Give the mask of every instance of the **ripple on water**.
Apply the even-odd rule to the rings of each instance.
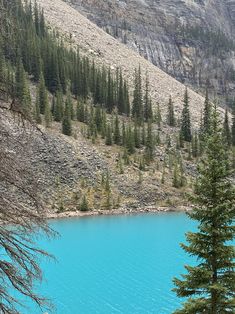
[[[192,262],[184,253],[178,243],[184,241],[184,233],[196,227],[184,214],[167,213],[162,214],[147,215],[92,217],[83,219],[61,220],[54,221],[50,224],[60,233],[61,237],[48,243],[42,240],[40,244],[46,249],[57,257],[58,263],[44,261],[42,265],[47,281],[40,287],[40,291],[53,299],[57,309],[52,313],[65,314],[91,314],[95,313],[104,314],[120,313],[127,314],[170,314],[181,302],[172,291],[172,278],[183,272],[183,263]],[[25,314],[38,314],[42,312],[34,308],[31,312],[25,312]]]

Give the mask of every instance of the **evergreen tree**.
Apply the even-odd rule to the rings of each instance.
[[[135,121],[134,130],[134,136],[135,146],[136,148],[140,148],[141,146],[140,130],[140,129],[136,122]]]
[[[81,122],[85,122],[85,106],[83,102],[77,102],[77,120]]]
[[[205,155],[202,162],[199,167],[199,174],[196,185],[196,194],[193,200],[196,205],[188,215],[199,223],[197,232],[191,232],[187,233],[187,239],[188,245],[181,245],[188,254],[198,257],[198,265],[194,266],[186,266],[187,274],[183,275],[183,279],[174,279],[176,293],[180,297],[188,297],[181,310],[176,311],[177,314],[189,313],[193,314],[202,313],[218,314],[219,313],[232,313],[234,309],[235,274],[234,267],[235,252],[233,246],[228,242],[233,240],[235,236],[235,230],[233,224],[235,217],[235,190],[233,184],[229,178],[229,174],[227,164],[227,158],[223,143],[223,139],[219,125],[217,114],[215,111],[212,118],[212,133],[208,139]]]
[[[105,144],[109,146],[111,146],[113,144],[112,139],[112,130],[111,125],[109,122],[107,126],[106,139]]]
[[[174,107],[171,96],[169,98],[168,107],[167,122],[169,126],[174,127],[176,124],[175,116],[174,111]]]
[[[95,110],[95,118],[94,116],[95,123],[98,133],[100,133],[102,128],[102,111],[100,107],[96,107]]]
[[[199,138],[197,133],[195,133],[192,137],[192,156],[196,158],[200,155],[199,146]]]
[[[71,136],[72,132],[72,128],[71,115],[71,108],[70,103],[66,101],[64,115],[63,114],[62,127],[62,133],[66,135]]]
[[[145,158],[147,162],[148,163],[152,161],[154,156],[155,145],[153,136],[152,131],[152,124],[150,120],[148,123],[147,134],[146,141],[145,154]]]
[[[70,110],[70,114],[71,120],[74,120],[75,118],[74,109],[73,104],[72,97],[69,87],[67,90],[66,101],[65,101],[68,106],[69,106]]]
[[[159,129],[161,126],[162,118],[161,111],[159,103],[157,103],[157,109],[155,117],[155,120],[158,126]]]
[[[143,120],[143,106],[142,91],[141,72],[140,66],[137,72],[137,69],[135,72],[135,82],[133,98],[132,107],[132,117],[138,121],[138,123],[141,123]]]
[[[115,117],[114,133],[113,139],[115,144],[118,145],[122,144],[121,143],[121,137],[119,123],[119,119],[117,113]]]
[[[186,87],[184,98],[184,105],[182,113],[181,123],[181,127],[180,132],[183,140],[187,142],[191,142],[192,137],[191,130],[191,125],[189,107],[189,101],[187,88]]]
[[[145,91],[143,107],[144,109],[144,119],[146,122],[153,119],[152,104],[151,99],[149,93],[149,82],[147,74],[146,74]]]
[[[17,64],[16,75],[16,97],[19,99],[22,111],[26,114],[29,115],[31,108],[31,99],[28,82],[27,81],[26,74],[24,70],[23,64],[21,60],[19,60]]]
[[[39,90],[37,89],[36,97],[35,108],[35,119],[36,123],[41,124],[42,120],[41,121],[40,109],[40,105],[39,94]]]
[[[125,110],[126,111],[124,111],[127,116],[131,115],[130,114],[130,106],[129,93],[127,83],[128,82],[124,81],[124,88],[123,86],[124,91],[124,95],[125,107],[124,105]]]
[[[132,154],[135,152],[135,144],[134,133],[130,125],[129,125],[126,131],[126,145],[127,153],[131,155]]]
[[[176,163],[174,167],[173,180],[173,187],[178,188],[180,188],[181,184],[180,183],[179,173],[179,169],[177,164]]]
[[[223,127],[223,135],[225,142],[227,146],[230,146],[232,142],[231,132],[229,123],[228,112],[227,108],[226,108],[224,120]]]
[[[86,212],[84,211],[89,211],[89,208],[87,200],[86,195],[83,195],[80,205],[80,209],[79,207],[80,211]]]
[[[45,124],[46,128],[49,128],[51,125],[52,118],[51,114],[51,110],[48,100],[47,100],[45,104],[45,113],[44,111]],[[47,95],[46,98],[48,99]]]
[[[108,112],[111,113],[114,107],[114,85],[113,80],[111,75],[111,71],[109,67],[108,75],[107,90],[106,107]]]
[[[119,82],[118,87],[118,110],[119,114],[125,113],[126,109],[125,106],[125,102],[124,87],[122,73],[120,70]]]
[[[211,106],[208,95],[208,90],[206,90],[206,94],[204,108],[204,112],[202,124],[202,130],[201,130],[204,135],[208,135],[210,131],[211,123]]]
[[[40,113],[43,114],[45,113],[45,108],[47,104],[48,101],[47,96],[47,92],[45,84],[45,82],[44,78],[43,73],[40,74],[39,85],[39,97],[40,109]]]
[[[63,117],[63,98],[62,91],[60,90],[56,92],[55,103],[54,116],[54,120],[58,122],[61,122]]]

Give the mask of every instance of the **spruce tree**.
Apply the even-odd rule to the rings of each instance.
[[[154,139],[152,129],[152,124],[150,120],[148,123],[147,132],[145,152],[145,158],[147,163],[151,162],[153,160],[155,147]]]
[[[135,123],[134,128],[134,136],[135,146],[136,148],[140,148],[141,146],[140,130],[139,125],[138,127],[137,123]]]
[[[184,98],[184,104],[182,114],[181,123],[181,127],[180,132],[183,140],[187,142],[191,142],[192,137],[191,130],[190,112],[189,109],[189,100],[187,88],[186,87]]]
[[[35,119],[36,123],[40,124],[42,122],[40,112],[40,105],[39,94],[39,90],[37,89],[36,95],[35,110]]]
[[[80,211],[84,212],[89,211],[89,208],[87,200],[86,195],[83,195],[81,202],[79,207]]]
[[[169,98],[168,107],[167,122],[169,126],[174,127],[176,124],[175,116],[174,111],[174,107],[171,96]]]
[[[56,92],[55,103],[54,116],[54,120],[58,122],[61,122],[63,117],[63,98],[62,91],[60,90]]]
[[[48,101],[47,96],[47,91],[46,89],[44,77],[42,72],[41,71],[39,82],[39,97],[40,109],[40,113],[43,114],[44,114],[47,101]]]
[[[66,102],[65,107],[62,123],[62,133],[66,135],[71,136],[72,132],[72,128],[71,115],[71,108],[70,103]]]
[[[113,138],[114,142],[116,145],[120,145],[121,143],[121,137],[119,123],[119,119],[117,113],[115,117],[114,129],[114,133]]]
[[[201,125],[202,130],[201,130],[204,135],[208,135],[210,131],[211,123],[211,112],[212,108],[209,99],[208,94],[208,90],[206,90],[206,94],[204,106],[204,113],[202,123],[202,127]]]
[[[112,130],[110,122],[109,124],[108,122],[106,134],[106,139],[105,144],[109,146],[111,146],[113,144],[112,137]]]
[[[159,103],[157,103],[157,110],[155,116],[155,120],[158,126],[159,129],[161,126],[162,118],[161,111]]]
[[[152,107],[152,102],[149,93],[149,80],[147,74],[146,74],[145,91],[143,107],[144,113],[144,119],[147,123],[148,120],[152,120],[153,116]]]
[[[179,169],[177,164],[176,163],[174,167],[173,178],[173,187],[178,188],[180,188],[180,180],[179,173]]]
[[[124,88],[124,93],[125,107],[124,105],[125,110],[126,111],[124,111],[127,116],[131,115],[130,114],[130,104],[129,93],[128,86],[126,81],[124,81],[124,85],[123,90]]]
[[[29,115],[31,108],[31,99],[28,82],[27,79],[21,59],[20,59],[17,64],[16,75],[15,79],[16,81],[16,96],[19,100],[22,111],[23,112],[27,115]]]
[[[126,131],[126,147],[128,154],[132,155],[135,151],[135,144],[134,133],[130,125],[129,125]]]
[[[205,153],[198,169],[199,174],[195,188],[196,195],[193,199],[195,206],[188,214],[190,218],[198,222],[198,228],[197,232],[191,232],[187,233],[187,245],[182,244],[182,246],[187,253],[193,256],[197,257],[198,264],[195,266],[186,266],[187,274],[182,275],[182,279],[173,279],[176,286],[175,291],[179,297],[188,297],[181,310],[175,311],[175,314],[189,314],[206,313],[210,314],[227,313],[234,313],[234,307],[235,275],[234,268],[235,250],[229,241],[233,240],[235,236],[235,230],[233,224],[235,217],[235,188],[229,177],[226,152],[223,143],[223,138],[216,111],[214,111],[212,119],[212,133],[207,140]]]
[[[49,128],[51,125],[52,118],[51,113],[51,109],[49,103],[47,98],[47,100],[45,104],[45,110],[44,114],[45,124],[46,128]],[[48,98],[47,96],[45,97]]]
[[[141,72],[140,66],[137,72],[137,69],[135,72],[135,82],[133,98],[132,107],[132,117],[138,121],[138,123],[141,123],[143,120],[143,106],[142,91]]]
[[[232,142],[231,132],[229,122],[228,113],[228,109],[226,108],[224,120],[223,127],[223,135],[225,142],[227,146],[230,146]]]

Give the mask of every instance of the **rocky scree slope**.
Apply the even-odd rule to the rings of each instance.
[[[155,106],[158,101],[162,109],[163,115],[166,114],[167,104],[170,94],[175,104],[176,115],[180,116],[182,107],[182,101],[185,90],[185,86],[158,68],[135,52],[124,45],[91,22],[76,10],[61,0],[38,0],[39,5],[43,8],[46,20],[53,29],[57,29],[71,44],[75,46],[79,45],[81,52],[94,59],[96,63],[101,65],[110,66],[113,71],[118,67],[122,69],[124,77],[128,80],[130,86],[133,86],[135,69],[140,65],[143,74],[148,73],[150,84],[149,89]],[[191,116],[195,126],[199,123],[200,115],[204,102],[204,98],[193,91],[189,89],[190,105]]]
[[[37,129],[29,123],[22,123],[22,119],[6,110],[0,109],[0,120],[1,126],[0,139],[1,151],[8,155],[10,159],[15,160],[16,168],[23,169],[24,177],[28,179],[20,184],[25,184],[25,191],[32,184],[35,188],[35,193],[39,196],[48,214],[79,210],[84,194],[88,203],[89,210],[121,209],[135,209],[169,207],[187,205],[183,194],[191,188],[175,189],[172,185],[172,172],[164,165],[165,183],[161,183],[165,149],[164,145],[157,147],[155,161],[139,176],[139,164],[131,158],[129,166],[124,166],[121,174],[117,165],[120,149],[115,146],[108,147],[101,141],[94,144],[80,133],[83,126],[80,122],[74,122],[74,137],[61,136],[60,124],[54,122],[50,129],[46,129],[42,126]],[[21,204],[34,207],[26,194],[1,179],[0,186],[0,193],[14,204]],[[106,191],[102,182],[102,176],[106,176],[108,172],[109,177],[110,193]],[[196,171],[192,163],[187,163],[185,167],[185,175],[191,175]]]
[[[137,0],[125,0],[121,1],[111,0],[64,0],[93,22],[116,38],[166,72],[180,81],[191,85],[196,90],[204,90],[206,85],[209,85],[212,94],[231,97],[235,95],[235,55],[234,51],[235,45],[235,1],[231,0]]]

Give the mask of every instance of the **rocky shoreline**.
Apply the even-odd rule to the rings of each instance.
[[[129,215],[147,213],[153,213],[174,212],[186,212],[190,210],[190,208],[185,206],[181,206],[177,207],[157,207],[159,208],[151,207],[142,208],[130,209],[124,209],[124,208],[109,210],[101,210],[84,212],[78,211],[66,211],[59,213],[51,213],[47,215],[48,220],[49,219],[59,219],[63,218],[84,217],[92,216],[107,215]]]

